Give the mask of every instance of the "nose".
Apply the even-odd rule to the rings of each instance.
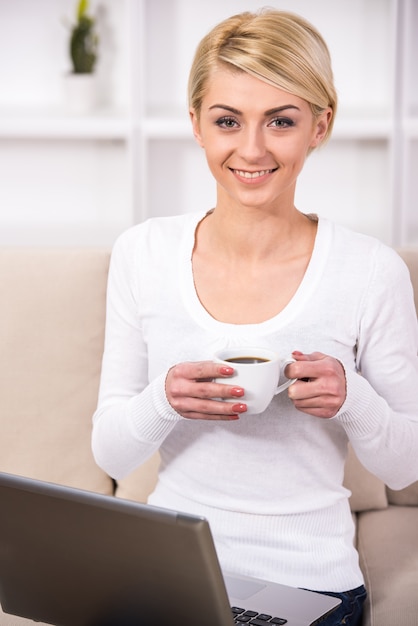
[[[248,162],[256,162],[260,160],[260,158],[264,157],[266,153],[266,144],[263,129],[258,126],[247,126],[240,135],[239,155]]]

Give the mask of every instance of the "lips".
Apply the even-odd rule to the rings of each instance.
[[[235,174],[243,178],[250,179],[256,179],[271,173],[275,171],[277,168],[270,169],[266,170],[261,170],[252,172],[248,171],[240,170],[231,168],[231,171]]]

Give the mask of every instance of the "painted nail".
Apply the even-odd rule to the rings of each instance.
[[[246,404],[239,403],[232,406],[232,410],[236,413],[241,413],[246,411],[247,409],[247,408]]]
[[[244,389],[243,389],[239,387],[235,387],[231,389],[231,396],[236,397],[241,397],[245,394]]]
[[[231,367],[226,366],[222,366],[220,369],[221,374],[227,376],[229,376],[233,374],[234,373],[234,369]]]

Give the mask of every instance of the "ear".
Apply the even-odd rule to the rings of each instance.
[[[314,132],[312,141],[309,148],[313,149],[316,148],[324,139],[326,135],[333,114],[332,110],[329,106],[314,122]]]
[[[193,108],[189,109],[189,113],[192,124],[193,133],[196,140],[200,147],[204,147],[202,138],[200,130],[200,125],[197,114]]]

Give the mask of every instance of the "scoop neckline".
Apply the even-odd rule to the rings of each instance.
[[[200,301],[195,287],[192,263],[192,255],[195,243],[195,235],[199,224],[208,212],[204,212],[193,216],[181,242],[180,257],[180,274],[182,298],[184,305],[193,319],[200,326],[212,331],[234,333],[241,335],[245,332],[247,336],[254,334],[267,333],[285,326],[297,315],[303,305],[315,290],[325,267],[331,240],[331,222],[323,218],[317,217],[317,230],[311,257],[304,275],[294,295],[285,307],[274,316],[262,322],[246,324],[235,324],[216,320],[205,308]]]

